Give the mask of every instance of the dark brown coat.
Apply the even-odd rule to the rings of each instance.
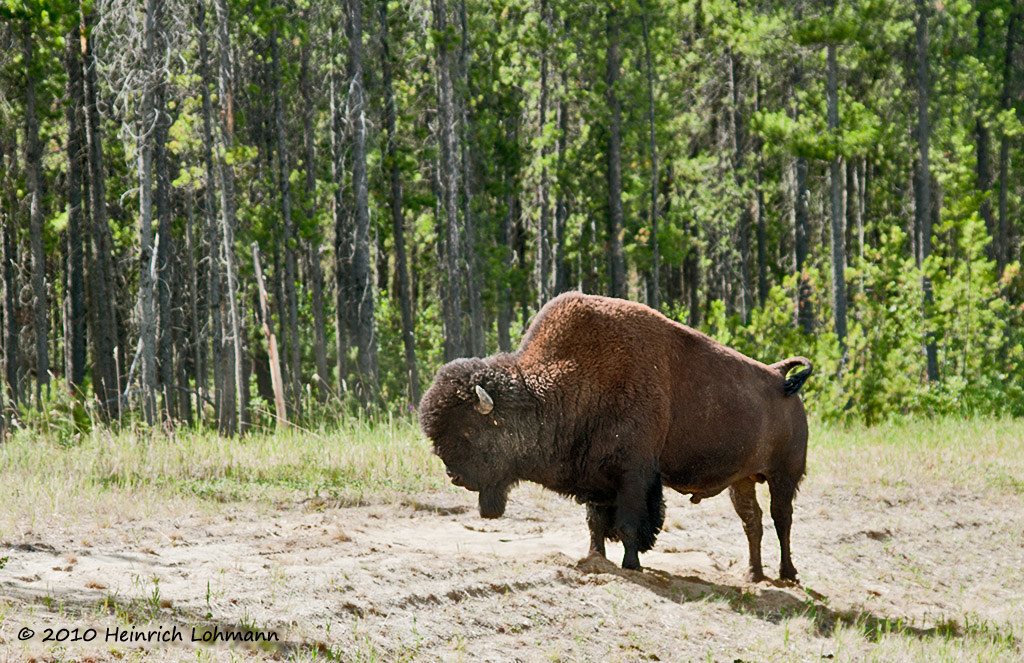
[[[797,392],[810,372],[810,361],[796,356],[768,367],[639,303],[569,292],[550,301],[536,316],[517,352],[480,359],[460,359],[443,366],[420,404],[420,423],[455,484],[480,492],[480,512],[485,518],[502,515],[509,489],[521,480],[533,481],[587,504],[592,551],[603,555],[605,539],[621,540],[625,547],[624,568],[639,568],[638,554],[651,548],[663,523],[662,485],[690,495],[695,502],[728,489],[749,539],[751,577],[763,578],[760,559],[761,515],[753,486],[767,480],[771,495],[771,510],[782,548],[781,577],[796,579],[788,548],[793,499],[805,466],[807,433],[806,414]],[[799,365],[807,368],[788,380],[786,372]]]

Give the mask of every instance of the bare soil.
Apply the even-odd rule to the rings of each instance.
[[[505,518],[488,522],[477,515],[473,494],[455,489],[416,496],[394,504],[343,507],[319,499],[289,502],[273,508],[230,504],[139,520],[26,523],[20,539],[0,542],[0,558],[9,558],[0,572],[0,661],[231,660],[293,659],[495,661],[711,661],[932,660],[980,647],[1008,660],[1023,660],[1024,590],[1024,498],[1013,492],[957,493],[941,486],[907,486],[870,490],[811,479],[797,498],[792,540],[801,585],[746,582],[746,542],[727,495],[692,505],[682,495],[668,495],[667,525],[653,551],[641,556],[642,572],[621,570],[621,546],[609,545],[609,560],[583,557],[588,543],[583,507],[531,485],[514,490]],[[131,632],[167,631],[182,630],[183,643],[106,643],[108,628]],[[273,642],[208,646],[190,642],[193,626],[204,632],[263,634]],[[763,490],[765,572],[777,575],[778,547]],[[93,629],[99,635],[89,644],[41,642],[46,629]],[[37,634],[23,643],[18,634],[26,626]]]

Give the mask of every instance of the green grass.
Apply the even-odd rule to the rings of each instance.
[[[413,420],[402,418],[374,425],[349,420],[332,430],[256,433],[240,438],[222,438],[209,431],[180,430],[170,434],[141,430],[117,433],[99,429],[73,438],[37,435],[23,430],[0,445],[0,464],[5,479],[0,485],[0,537],[14,525],[13,518],[46,520],[58,514],[128,517],[149,515],[158,510],[193,508],[198,503],[253,502],[269,504],[319,497],[337,505],[394,501],[402,495],[445,488],[443,469]],[[833,425],[812,422],[808,454],[810,475],[836,476],[845,484],[894,486],[937,483],[959,490],[991,490],[1016,495],[1024,494],[1024,422],[1006,419],[905,420],[872,427]]]
[[[101,429],[78,437],[71,443],[22,431],[0,445],[0,461],[4,479],[0,484],[0,538],[7,534],[15,516],[32,521],[62,514],[129,517],[149,515],[153,512],[194,507],[196,502],[261,502],[267,504],[318,497],[339,504],[394,501],[402,495],[445,487],[443,468],[413,420],[399,419],[373,426],[351,421],[328,431],[292,431],[252,434],[239,439],[221,438],[214,433],[183,430],[168,434],[139,431],[115,433]]]
[[[918,484],[938,484],[950,489],[968,491],[994,490],[1024,496],[1024,420],[981,418],[968,419],[944,417],[933,419],[905,419],[873,426],[811,425],[808,455],[809,473],[839,476],[845,482],[860,485],[896,486]]]

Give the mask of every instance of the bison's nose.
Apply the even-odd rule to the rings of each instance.
[[[462,486],[463,484],[461,476],[457,474],[450,471],[446,471],[447,475],[453,484],[457,486]]]

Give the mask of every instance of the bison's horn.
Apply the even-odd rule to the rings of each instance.
[[[485,415],[490,413],[494,409],[494,404],[492,399],[485,389],[476,384],[475,391],[479,400],[475,407],[478,412]]]

